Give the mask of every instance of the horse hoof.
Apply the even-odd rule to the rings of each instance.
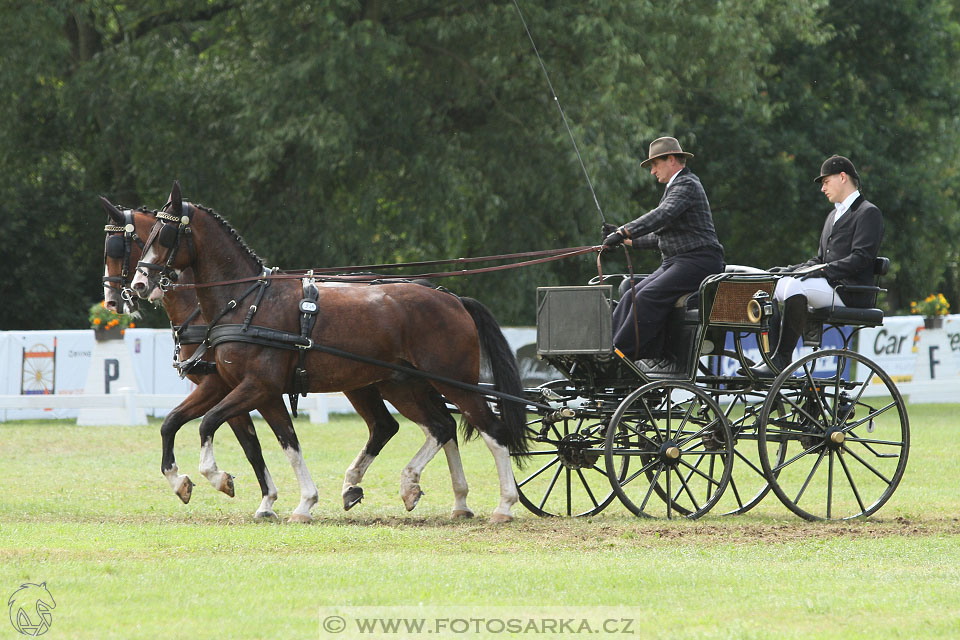
[[[276,513],[272,511],[260,511],[255,514],[255,519],[263,521],[268,520],[276,520],[278,517]]]
[[[294,513],[288,518],[288,523],[293,523],[308,524],[312,522],[312,516],[308,515]]]
[[[417,505],[420,499],[424,494],[424,493],[419,486],[414,486],[406,493],[402,495],[403,502],[407,511],[412,511]]]
[[[452,511],[452,517],[455,518],[469,519],[474,517],[474,513],[468,509],[456,509]]]
[[[183,504],[189,503],[192,495],[192,490],[195,484],[186,476],[185,476],[179,487],[175,493],[181,500]]]
[[[356,486],[351,486],[343,495],[343,506],[345,511],[349,510],[354,506],[360,503],[363,497],[363,488]]]
[[[494,513],[490,517],[490,523],[496,524],[500,524],[512,522],[514,519],[513,515]]]
[[[230,473],[224,473],[221,480],[218,490],[231,497],[235,497],[234,478]]]

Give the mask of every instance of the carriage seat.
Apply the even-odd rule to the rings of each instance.
[[[874,327],[881,326],[884,318],[884,311],[878,308],[841,307],[831,306],[811,310],[808,314],[806,326],[802,337],[805,346],[816,346],[821,344],[825,325],[833,326]],[[839,285],[835,287],[838,292],[848,291],[854,292],[873,293],[873,306],[875,307],[878,294],[887,291],[879,286],[879,278],[888,273],[890,266],[890,258],[882,257],[877,257],[874,264],[875,285]]]
[[[883,324],[884,313],[882,309],[877,308],[841,307],[832,306],[814,309],[808,313],[808,319],[815,322],[836,325],[848,325],[879,326]],[[879,287],[879,279],[890,271],[890,259],[886,257],[877,257],[874,264],[875,285],[837,285],[836,290],[841,293],[843,292],[872,293],[874,307],[879,293],[885,293],[886,289]]]

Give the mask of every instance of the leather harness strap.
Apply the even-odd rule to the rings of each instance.
[[[306,397],[309,390],[309,378],[305,363],[306,354],[313,343],[310,336],[316,322],[319,309],[317,302],[320,295],[312,277],[304,277],[302,283],[303,297],[298,306],[300,313],[300,337],[308,342],[304,345],[298,345],[298,365],[294,372],[292,391],[289,395],[290,404],[293,417],[297,418],[298,395]]]
[[[403,275],[364,274],[325,276],[316,280],[327,282],[346,282],[367,283],[388,278],[411,279],[415,278],[424,279],[461,276],[505,270],[569,258],[591,252],[600,251],[600,246],[585,246],[536,253],[541,254],[549,254],[549,256],[536,259],[495,266],[476,269]],[[253,276],[239,279],[201,283],[179,284],[170,284],[167,288],[195,289],[236,284],[256,280],[260,276]],[[297,272],[273,272],[266,278],[273,279],[299,279],[303,277],[303,271]],[[453,260],[474,261],[481,260],[477,257]],[[405,262],[391,266],[408,266]],[[341,271],[345,267],[337,267],[336,270]],[[497,257],[490,257],[483,260],[491,260]]]

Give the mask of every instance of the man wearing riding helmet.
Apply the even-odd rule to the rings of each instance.
[[[780,331],[772,361],[779,371],[791,362],[794,348],[803,332],[808,308],[837,307],[866,307],[872,304],[874,294],[845,290],[838,285],[873,285],[874,267],[884,232],[882,212],[860,194],[860,177],[851,161],[846,157],[835,155],[825,160],[815,181],[821,184],[820,190],[834,206],[824,223],[818,255],[802,263],[784,267],[772,267],[769,272],[795,274],[779,279],[774,294],[775,300],[783,306],[782,319],[772,327],[772,331]],[[751,369],[755,375],[770,377],[778,373],[765,364]]]

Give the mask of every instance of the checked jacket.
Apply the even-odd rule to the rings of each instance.
[[[686,167],[677,174],[673,182],[665,191],[658,206],[642,216],[622,226],[632,240],[633,248],[644,249],[658,248],[665,259],[697,249],[708,247],[723,248],[717,237],[708,200],[699,178]]]

